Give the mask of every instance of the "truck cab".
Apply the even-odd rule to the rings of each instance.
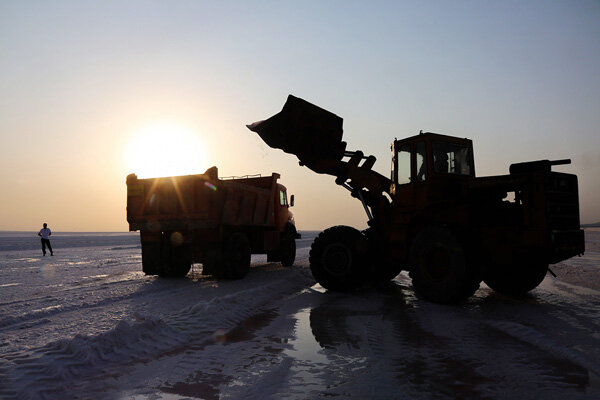
[[[277,189],[275,193],[274,205],[278,205],[275,209],[275,218],[278,229],[282,234],[292,234],[296,239],[300,237],[295,227],[295,222],[293,214],[289,208],[294,206],[294,195],[292,194],[288,200],[287,191],[286,187],[280,184],[277,184]]]

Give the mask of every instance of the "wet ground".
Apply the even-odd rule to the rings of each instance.
[[[17,318],[0,320],[0,332],[4,337],[0,346],[0,398],[239,399],[319,398],[362,399],[600,399],[600,293],[596,285],[599,250],[593,234],[585,256],[554,267],[560,279],[548,276],[541,286],[526,297],[515,299],[496,294],[483,285],[473,298],[461,305],[443,306],[417,299],[404,272],[386,286],[369,288],[350,294],[328,292],[312,281],[308,268],[309,237],[299,242],[298,261],[293,268],[284,268],[255,256],[251,273],[243,281],[219,282],[193,271],[185,280],[161,280],[139,274],[138,249],[124,249],[107,264],[107,254],[101,252],[86,261],[103,260],[104,269],[72,284],[64,282],[61,295],[38,288],[36,296],[26,302],[39,311]],[[13,299],[0,304],[1,312],[26,309],[16,291]],[[83,250],[67,262],[83,263],[87,253]],[[45,312],[36,301],[44,299]],[[131,272],[121,271],[130,262]],[[42,272],[52,270],[40,263]],[[78,324],[84,328],[74,333]]]

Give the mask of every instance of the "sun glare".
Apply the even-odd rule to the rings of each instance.
[[[124,156],[127,173],[134,173],[142,178],[184,175],[202,173],[208,168],[205,149],[197,133],[184,126],[175,124],[160,123],[145,126],[132,135],[125,149]]]

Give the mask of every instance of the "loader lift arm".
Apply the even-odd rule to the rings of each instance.
[[[377,159],[373,155],[365,156],[362,151],[346,151],[346,142],[342,141],[342,118],[302,99],[289,95],[282,111],[265,120],[256,122],[246,126],[251,130],[257,133],[269,146],[297,156],[300,165],[305,166],[317,173],[331,175],[336,178],[336,183],[350,191],[352,195],[360,200],[371,222],[389,207],[390,203],[384,193],[390,194],[391,180],[371,169]]]

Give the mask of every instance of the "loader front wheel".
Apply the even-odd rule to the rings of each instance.
[[[548,270],[548,264],[541,262],[532,260],[526,261],[525,260],[508,266],[501,266],[493,265],[485,272],[484,281],[487,285],[495,291],[505,294],[515,296],[523,295],[537,287],[544,279]]]
[[[326,289],[344,291],[354,289],[359,285],[361,272],[363,272],[366,259],[367,249],[366,238],[356,229],[346,226],[335,226],[320,233],[311,246],[309,258],[311,271],[316,281]]]
[[[472,271],[467,262],[463,248],[452,232],[448,228],[435,226],[423,229],[415,238],[411,246],[410,255],[411,268],[410,274],[415,292],[425,299],[437,303],[446,304],[464,300],[473,295],[479,286],[479,280],[476,273]]]

